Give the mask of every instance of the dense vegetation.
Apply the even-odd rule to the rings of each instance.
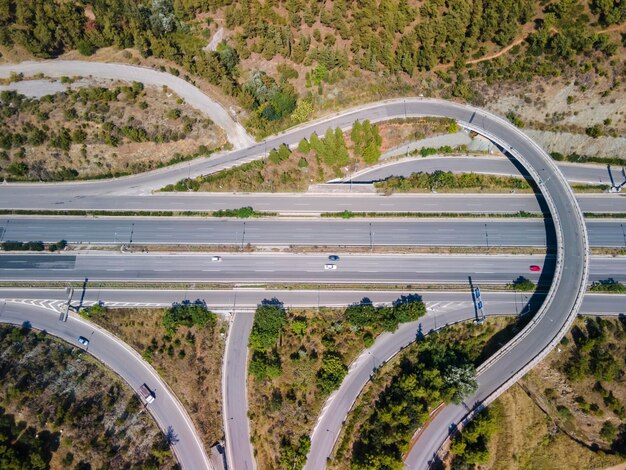
[[[75,469],[98,468],[171,468],[174,463],[166,438],[143,410],[139,400],[127,385],[81,350],[47,336],[45,332],[33,332],[26,323],[22,328],[0,326],[0,467],[4,469],[35,469],[62,468]]]
[[[423,172],[413,173],[407,177],[399,176],[393,176],[381,182],[375,183],[376,188],[386,193],[399,192],[412,192],[427,191],[450,192],[461,190],[494,191],[510,190],[519,191],[529,191],[531,187],[526,180],[519,178],[469,173],[455,174],[450,171],[437,170],[431,173]]]
[[[34,241],[24,242],[7,240],[1,244],[3,251],[43,251],[45,248],[45,244],[41,241]],[[59,242],[48,244],[48,250],[52,252],[62,250],[67,246],[67,240],[60,240]]]
[[[207,328],[211,330],[214,328],[217,322],[217,315],[209,310],[205,301],[198,299],[193,302],[187,300],[180,303],[176,303],[170,308],[165,311],[163,318],[163,324],[166,331],[171,334],[175,332],[179,325],[189,327],[196,326],[200,328]]]
[[[287,315],[282,304],[276,299],[262,302],[257,308],[254,321],[249,340],[249,345],[251,353],[251,361],[249,367],[251,374],[259,380],[266,378],[277,377],[281,373],[280,364],[280,359],[277,350],[277,343],[285,325],[287,320]]]
[[[488,447],[489,440],[498,430],[500,424],[499,422],[500,408],[496,405],[492,405],[487,409],[478,414],[454,439],[450,448],[450,452],[454,458],[453,463],[453,468],[461,468],[465,465],[476,465],[488,463],[490,455]]]
[[[371,347],[376,336],[386,329],[392,331],[397,328],[398,323],[415,320],[425,313],[425,307],[419,295],[407,295],[399,298],[390,307],[374,307],[368,299],[345,309],[294,310],[286,311],[283,305],[275,299],[267,301],[258,306],[250,338],[251,358],[248,371],[254,379],[250,383],[251,418],[253,425],[253,439],[260,467],[288,469],[302,468],[309,448],[308,435],[315,417],[321,408],[324,399],[340,386],[348,371],[348,365],[363,347]]]
[[[590,288],[590,291],[595,292],[618,293],[621,294],[626,292],[626,286],[620,282],[612,278],[607,278],[609,279],[593,282]]]
[[[395,331],[398,327],[400,323],[410,322],[418,319],[426,313],[426,309],[420,295],[410,294],[412,295],[402,296],[394,302],[391,306],[374,306],[370,299],[366,298],[362,299],[360,303],[351,305],[346,309],[345,314],[347,319],[354,327],[363,328],[381,328],[387,331]]]
[[[575,381],[591,375],[601,381],[612,381],[616,380],[624,375],[624,364],[613,355],[609,347],[610,333],[615,326],[610,322],[599,317],[595,319],[589,318],[586,322],[586,332],[577,326],[571,331],[576,345],[576,348],[565,367],[565,371],[569,379]]]
[[[500,320],[488,320],[484,325],[466,324],[447,328],[437,333],[433,332],[427,336],[419,335],[416,343],[406,348],[395,358],[374,376],[352,411],[339,444],[336,456],[336,465],[330,468],[345,468],[350,460],[351,469],[399,469],[403,467],[402,456],[407,450],[414,431],[427,420],[431,412],[442,402],[460,402],[476,390],[475,368],[517,330],[519,325],[508,324],[506,328],[500,330],[500,325],[507,322]]]
[[[252,111],[249,125],[263,134],[306,120],[317,104],[316,98],[324,94],[324,86],[331,86],[351,75],[358,81],[362,73],[372,79],[378,75],[393,76],[408,84],[415,75],[437,79],[448,90],[444,93],[466,99],[479,99],[469,79],[483,78],[488,82],[504,79],[527,81],[536,76],[557,77],[567,68],[582,67],[590,61],[614,56],[619,48],[602,29],[623,22],[626,16],[623,2],[615,0],[562,0],[539,2],[528,0],[425,1],[387,0],[356,3],[334,0],[323,3],[305,0],[227,2],[222,0],[92,0],[63,2],[58,6],[44,0],[21,1],[3,0],[0,4],[0,43],[8,48],[15,42],[37,57],[55,57],[72,48],[88,56],[100,47],[135,48],[145,57],[153,56],[175,62],[191,76],[201,77],[237,98],[242,105]],[[230,38],[214,51],[204,50],[215,21],[228,29]],[[473,65],[472,60],[486,55],[489,50],[511,45],[519,38],[509,56]],[[274,77],[258,69],[258,59],[279,61]],[[291,82],[300,79],[308,89],[307,96],[300,98]],[[244,61],[254,69],[248,73],[239,65]]]

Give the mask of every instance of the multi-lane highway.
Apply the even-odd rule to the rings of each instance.
[[[1,301],[0,306],[0,322],[21,325],[28,322],[34,329],[44,330],[78,347],[77,340],[79,335],[89,339],[88,352],[119,374],[136,392],[144,382],[154,391],[156,399],[146,407],[154,417],[165,434],[170,427],[178,441],[172,448],[180,464],[185,468],[212,468],[202,443],[185,409],[155,370],[144,361],[141,356],[124,343],[108,332],[77,316],[69,315],[67,322],[60,321],[58,312],[31,305]]]
[[[170,245],[190,244],[199,245],[236,245],[287,246],[291,245],[326,246],[409,246],[534,246],[546,246],[546,226],[542,219],[372,219],[368,220],[254,219],[243,220],[201,218],[137,217],[133,218],[49,217],[17,217],[0,220],[0,240],[56,242],[64,238],[71,243],[110,245],[147,244]],[[591,247],[626,247],[626,219],[614,219],[600,220],[588,219],[586,223]]]
[[[396,194],[390,195],[354,193],[276,193],[272,194],[262,193],[235,194],[219,193],[157,193],[151,196],[141,196],[123,193],[107,195],[83,195],[82,186],[60,185],[34,185],[0,184],[0,209],[43,210],[57,211],[80,210],[138,211],[212,211],[250,206],[258,211],[273,212],[284,214],[314,214],[343,211],[392,213],[397,212],[500,213],[515,213],[521,211],[540,213],[541,209],[538,198],[531,194]],[[583,212],[610,213],[626,213],[626,194],[578,194],[577,199]],[[85,189],[93,183],[84,183]]]
[[[522,275],[536,283],[543,274],[543,280],[550,280],[553,271],[554,255],[460,255],[360,254],[342,255],[339,261],[329,261],[328,256],[320,254],[260,253],[225,253],[220,255],[222,261],[212,261],[212,254],[174,254],[90,252],[74,254],[0,254],[0,281],[82,281],[87,278],[91,281],[164,282],[249,283],[255,284],[274,283],[366,284],[370,283],[431,284],[464,284],[471,277],[476,284],[505,284]],[[626,281],[626,257],[592,257],[590,280],[595,281],[611,277],[619,281]],[[537,265],[543,268],[542,272],[530,272],[530,265]],[[336,269],[325,269],[326,264],[333,264]]]

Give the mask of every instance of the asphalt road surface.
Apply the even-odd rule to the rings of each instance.
[[[418,172],[451,171],[455,173],[464,173],[471,172],[476,173],[518,177],[528,175],[523,169],[519,169],[512,160],[505,157],[485,156],[443,156],[439,157],[419,157],[392,162],[363,170],[342,180],[357,183],[367,183],[383,180],[393,176],[406,176]],[[589,165],[555,162],[567,180],[572,183],[600,184],[617,185],[624,181],[624,177],[619,166],[612,168],[610,174],[607,165]]]
[[[67,185],[30,185],[0,184],[0,209],[50,210],[57,211],[82,210],[139,211],[212,211],[250,206],[259,211],[277,212],[283,214],[318,214],[324,212],[340,212],[344,211],[393,213],[399,212],[498,213],[515,213],[521,211],[540,213],[541,209],[536,196],[529,194],[396,194],[389,196],[374,194],[351,193],[322,194],[300,193],[269,194],[265,193],[236,194],[218,193],[159,193],[152,196],[139,196],[130,194],[88,196],[77,194]],[[577,199],[583,212],[609,212],[626,213],[626,194],[578,194]],[[83,183],[86,187],[92,183]]]
[[[348,246],[390,246],[397,245],[432,246],[546,246],[546,229],[543,221],[534,219],[492,219],[486,220],[458,219],[350,220],[332,219],[310,220],[258,219],[241,220],[181,217],[177,218],[136,218],[38,217],[18,217],[0,220],[0,240],[57,242],[63,238],[71,243],[118,245],[131,243],[172,245],[187,244],[210,245],[236,245],[247,244],[267,246],[307,245]],[[591,247],[626,247],[626,219],[599,220],[586,220]]]
[[[68,342],[77,347],[83,347],[77,344],[77,336],[84,336],[90,340],[87,351],[118,374],[137,392],[140,386],[145,383],[155,394],[155,401],[146,407],[156,420],[160,428],[166,433],[170,427],[178,440],[172,448],[178,460],[183,468],[212,468],[200,439],[191,421],[183,407],[158,374],[135,352],[128,346],[106,331],[73,315],[69,316],[67,322],[59,321],[59,314],[53,311],[31,305],[18,304],[13,302],[1,302],[0,307],[0,322],[21,325],[26,322],[36,329],[43,330]]]
[[[214,290],[134,289],[114,289],[92,288],[87,285],[84,294],[77,288],[71,305],[78,306],[82,297],[84,307],[100,301],[113,308],[118,307],[130,308],[135,307],[167,307],[176,302],[200,299],[205,300],[212,310],[230,312],[253,311],[259,303],[266,299],[278,298],[288,308],[317,307],[342,307],[359,302],[364,298],[368,298],[375,304],[389,304],[403,295],[418,294],[422,296],[428,310],[439,313],[464,308],[473,308],[473,301],[469,287],[466,292],[403,290],[273,290],[257,288],[218,289]],[[67,300],[67,294],[64,289],[39,288],[0,288],[0,300],[57,309],[63,306]],[[483,289],[482,295],[486,310],[491,313],[516,315],[525,310],[530,294],[505,291],[489,291]],[[626,295],[586,293],[581,310],[582,314],[626,314]]]
[[[403,284],[420,283],[448,283],[463,284],[471,277],[476,284],[506,284],[521,275],[537,283],[541,275],[548,276],[552,274],[553,255],[454,255],[364,254],[342,255],[338,262],[331,262],[326,255],[315,254],[253,253],[223,253],[220,262],[212,261],[212,255],[200,254],[172,254],[91,252],[73,255],[63,254],[0,254],[0,279],[4,281],[36,280],[45,281],[80,281],[86,279],[93,281],[167,282],[295,283],[399,283]],[[611,277],[619,281],[626,281],[626,258],[593,257],[590,280],[600,280]],[[541,272],[530,272],[530,265],[545,266]],[[336,270],[325,270],[325,264],[335,264]]]
[[[248,406],[247,387],[248,341],[254,320],[254,315],[250,312],[236,312],[233,316],[225,351],[223,375],[223,395],[225,438],[226,442],[227,461],[230,468],[240,470],[256,470],[256,465],[253,449],[250,440],[251,435],[248,417]]]

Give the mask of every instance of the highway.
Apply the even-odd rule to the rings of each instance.
[[[344,182],[367,183],[383,180],[393,176],[408,176],[413,173],[419,172],[450,171],[456,173],[465,173],[470,172],[477,173],[519,177],[523,175],[528,176],[526,172],[518,168],[513,161],[505,157],[499,156],[439,156],[437,157],[418,157],[402,159],[368,168],[343,179]],[[624,179],[620,166],[613,167],[610,174],[607,165],[591,164],[577,164],[561,162],[554,162],[567,180],[571,183],[600,184],[620,184]],[[614,181],[611,181],[611,174]]]
[[[375,304],[389,304],[402,295],[417,294],[421,295],[429,312],[443,313],[449,311],[470,308],[473,312],[473,302],[469,285],[467,291],[423,291],[411,289],[395,290],[376,289],[376,290],[359,289],[337,290],[314,289],[306,290],[279,290],[254,288],[179,290],[175,289],[92,288],[87,285],[82,305],[87,306],[99,302],[112,308],[121,307],[169,307],[173,303],[188,300],[203,299],[211,309],[221,312],[252,312],[263,299],[278,298],[288,308],[344,307],[359,302],[366,296]],[[66,289],[52,288],[12,288],[0,287],[0,302],[16,303],[53,309],[63,309],[67,299]],[[486,311],[496,314],[516,315],[525,310],[530,293],[518,293],[510,291],[490,291],[486,288],[481,291]],[[626,295],[588,293],[585,294],[580,314],[618,315],[626,313]],[[77,288],[71,305],[78,306],[82,292]]]
[[[172,448],[176,457],[183,468],[197,468],[198,464],[206,468],[212,468],[202,443],[185,409],[155,370],[146,363],[138,353],[107,331],[74,315],[69,316],[67,322],[59,321],[59,313],[43,308],[11,302],[1,302],[0,307],[0,322],[21,325],[26,322],[36,329],[45,331],[78,347],[77,338],[81,335],[90,340],[87,351],[119,375],[137,392],[140,386],[145,383],[154,391],[156,400],[147,407],[165,434],[171,426],[178,441]]]
[[[160,193],[149,195],[118,194],[101,196],[82,195],[82,186],[74,190],[71,185],[34,185],[0,184],[0,209],[44,210],[57,211],[80,210],[136,211],[212,211],[250,206],[259,211],[277,212],[283,214],[314,214],[343,211],[392,213],[397,212],[500,213],[515,213],[521,211],[540,213],[541,209],[537,196],[531,194],[452,194],[436,193],[383,195],[379,194],[347,193],[230,193]],[[577,199],[583,212],[599,212],[626,213],[626,194],[578,194]],[[82,183],[87,188],[93,183]]]
[[[541,219],[394,219],[345,220],[339,219],[250,219],[243,221],[238,219],[147,217],[122,218],[90,217],[14,217],[0,220],[0,240],[56,242],[64,238],[70,243],[105,245],[128,244],[140,244],[177,245],[183,244],[206,245],[236,245],[247,244],[265,246],[370,246],[449,246],[534,247],[546,245],[546,225]],[[591,247],[626,247],[626,219],[588,219],[586,223]]]
[[[82,281],[86,278],[92,281],[160,282],[250,283],[254,284],[273,283],[360,284],[375,283],[464,284],[471,277],[476,284],[506,284],[521,275],[537,283],[541,274],[548,282],[553,273],[554,255],[437,255],[415,254],[360,254],[342,255],[334,270],[326,270],[324,265],[331,262],[326,254],[261,253],[222,253],[220,262],[212,261],[212,254],[170,254],[102,252],[77,253],[79,254],[0,254],[0,280],[7,282],[32,280],[47,281]],[[612,277],[619,281],[626,281],[626,257],[592,257],[590,281]],[[543,266],[542,272],[530,272],[529,265]]]
[[[88,289],[84,296],[85,306],[101,301],[110,306],[168,306],[173,302],[198,298],[205,299],[211,308],[237,310],[230,328],[224,361],[224,421],[229,462],[233,468],[253,469],[255,465],[249,437],[247,406],[240,405],[247,402],[246,385],[247,340],[254,315],[240,311],[254,308],[261,300],[278,295],[279,299],[291,307],[345,306],[367,297],[376,303],[389,303],[408,291],[276,291],[257,289],[195,291],[114,289]],[[318,419],[316,429],[328,430],[322,434],[338,434],[341,430],[340,424],[346,417],[350,407],[377,367],[388,360],[405,346],[415,340],[416,332],[420,330],[425,333],[456,321],[472,319],[474,315],[473,301],[469,292],[424,292],[422,296],[427,307],[426,317],[410,324],[403,325],[393,334],[385,333],[378,338],[374,346],[363,352],[352,364],[348,375],[335,395]],[[64,289],[0,289],[0,299],[5,299],[13,311],[20,302],[30,306],[34,305],[59,308],[67,298]],[[488,314],[514,314],[524,311],[529,295],[510,292],[484,292],[483,296]],[[582,314],[623,314],[626,303],[626,296],[601,294],[586,294],[581,310]],[[46,314],[51,325],[45,324],[47,332],[60,336],[59,326],[71,329],[64,337],[71,343],[82,331],[73,329],[75,318],[71,316],[67,324],[58,322],[58,314]],[[340,416],[339,427],[331,429],[330,416]],[[23,320],[21,316],[12,322],[18,324]],[[0,322],[5,319],[0,313]]]

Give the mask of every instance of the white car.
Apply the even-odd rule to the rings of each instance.
[[[338,267],[334,264],[325,264],[324,269],[327,270],[336,270],[337,268]]]
[[[88,346],[89,344],[89,340],[86,338],[82,336],[79,336],[78,339],[78,343],[82,344],[80,345]]]
[[[212,261],[215,262],[221,262],[222,260],[221,256],[212,256]]]

